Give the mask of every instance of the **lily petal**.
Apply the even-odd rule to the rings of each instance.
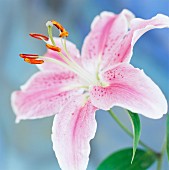
[[[61,110],[59,114],[55,115],[54,121],[53,123],[52,134],[53,148],[54,150],[60,166],[62,170],[86,170],[89,158],[90,151],[90,147],[89,143],[91,139],[93,139],[96,131],[97,125],[95,118],[95,111],[98,109],[92,105],[90,101],[87,101],[84,105],[84,100],[83,96],[78,96],[80,97],[77,97],[68,104]]]
[[[80,93],[78,90],[67,90],[68,85],[69,86],[78,84],[78,80],[76,76],[73,73],[63,72],[59,74],[55,72],[39,72],[35,74],[26,82],[26,84],[22,86],[21,85],[21,89],[22,90],[13,92],[12,95],[11,100],[13,109],[17,116],[16,121],[17,122],[22,119],[33,119],[40,118],[48,116],[50,116],[59,112],[59,111],[71,98],[73,96]]]
[[[98,69],[97,68],[100,63],[101,64],[101,68],[105,66],[110,58],[114,59],[114,63],[118,63],[118,59],[116,49],[118,45],[122,40],[125,34],[127,33],[128,29],[129,22],[134,16],[131,12],[127,10],[123,10],[119,15],[115,15],[114,13],[108,12],[103,12],[99,15],[101,16],[96,16],[93,22],[91,27],[91,31],[85,40],[82,49],[82,61],[85,68],[91,72]]]
[[[79,65],[80,63],[80,55],[79,51],[76,47],[76,45],[71,42],[67,40],[66,39],[66,44],[68,52],[73,60],[75,60]],[[43,71],[43,70],[47,71],[45,70],[57,70],[57,72],[59,72],[66,71],[64,70],[66,69],[61,66],[54,63],[44,62],[46,63],[40,64],[42,65],[37,65],[38,68]],[[62,61],[64,62],[62,58],[59,56],[58,52],[50,50],[49,48],[47,52],[44,56],[51,58],[58,59],[56,60]],[[54,38],[54,40],[56,44],[56,46],[60,48],[62,53],[67,57],[67,55],[64,49],[63,45],[61,41],[61,38]],[[51,44],[50,40],[48,43]]]
[[[131,19],[130,26],[130,30],[126,36],[125,36],[123,41],[122,42],[118,47],[119,54],[120,54],[119,58],[121,61],[122,62],[130,62],[131,57],[133,53],[133,47],[134,45],[141,36],[148,31],[157,28],[169,28],[169,17],[165,15],[161,14],[157,14],[156,16],[148,20],[140,19],[141,18],[136,18],[132,20]]]
[[[110,86],[106,87],[101,87],[95,86],[91,89],[90,96],[92,103],[92,104],[101,109],[108,110],[112,107],[115,106],[119,106],[127,109],[132,111],[133,112],[139,113],[147,117],[156,119],[162,117],[164,113],[165,115],[167,112],[167,102],[163,94],[159,88],[143,71],[136,68],[126,63],[116,66],[115,68],[104,73],[103,76],[104,81],[108,82]]]

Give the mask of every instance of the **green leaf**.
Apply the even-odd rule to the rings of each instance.
[[[141,125],[139,117],[139,115],[135,113],[132,113],[132,112],[128,110],[128,113],[132,124],[133,130],[133,153],[131,163],[132,163],[134,158],[137,147],[140,139],[141,131]]]
[[[167,139],[167,144],[166,142],[167,147],[166,145],[167,148],[167,152],[168,158],[169,161],[169,113],[167,116],[167,127],[166,131],[167,135],[166,133]]]
[[[145,151],[141,149],[137,149],[137,151],[135,155],[135,160],[134,158],[132,165],[131,162],[131,158],[133,150],[132,148],[129,148],[125,149],[118,151],[114,153],[108,157],[98,166],[97,170],[146,170],[155,162],[156,158],[155,154],[153,152]]]

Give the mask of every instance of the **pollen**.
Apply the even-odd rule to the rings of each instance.
[[[48,44],[46,44],[46,47],[51,50],[59,52],[61,52],[61,48],[59,48],[59,47]]]
[[[28,63],[31,63],[29,58],[24,58],[24,61]]]
[[[42,34],[32,33],[29,34],[29,35],[34,38],[41,40],[48,41],[50,39],[48,37]]]

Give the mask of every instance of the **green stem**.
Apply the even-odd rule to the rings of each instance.
[[[165,152],[166,147],[166,143],[165,141],[162,147],[161,153],[158,158],[157,166],[157,170],[161,170],[163,161],[163,157]]]
[[[112,117],[116,122],[129,136],[133,138],[133,134],[129,131],[131,130],[128,130],[128,128],[124,126],[118,118],[113,112],[112,110],[107,111],[109,112]],[[139,144],[147,149],[152,152],[156,154],[156,155],[160,155],[158,153],[148,146],[143,142],[140,140],[139,139]]]

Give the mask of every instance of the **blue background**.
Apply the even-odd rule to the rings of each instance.
[[[90,29],[90,25],[94,17],[102,11],[106,10],[118,13],[123,9],[127,8],[133,12],[136,16],[147,19],[159,13],[169,15],[169,0],[77,0],[0,0],[0,170],[54,170],[59,169],[52,147],[51,136],[50,138],[53,117],[44,119],[37,120],[23,121],[19,124],[15,124],[15,117],[10,104],[10,98],[11,92],[18,89],[33,73],[37,71],[36,67],[25,63],[18,56],[19,53],[34,53],[43,54],[46,50],[44,45],[39,41],[31,39],[28,35],[31,32],[46,33],[46,29],[45,24],[47,20],[54,19],[58,20],[66,27],[70,34],[69,39],[74,42],[80,50],[84,39]],[[169,100],[169,30],[164,29],[162,30],[154,30],[147,33],[138,41],[134,48],[134,54],[131,62],[136,67],[143,68],[146,73],[157,83]],[[112,152],[121,148],[132,146],[132,141],[118,126],[111,118],[109,114],[103,111],[98,111],[96,116],[98,124],[96,136],[91,143],[91,155],[88,170],[94,170],[101,161]],[[141,116],[142,126],[142,132],[141,139],[147,144],[159,152],[161,148],[165,132],[166,116],[159,120],[152,120]],[[120,108],[113,108],[125,125],[131,128],[130,123],[127,117]],[[166,157],[162,170],[169,170]],[[155,170],[155,163],[151,170]]]

